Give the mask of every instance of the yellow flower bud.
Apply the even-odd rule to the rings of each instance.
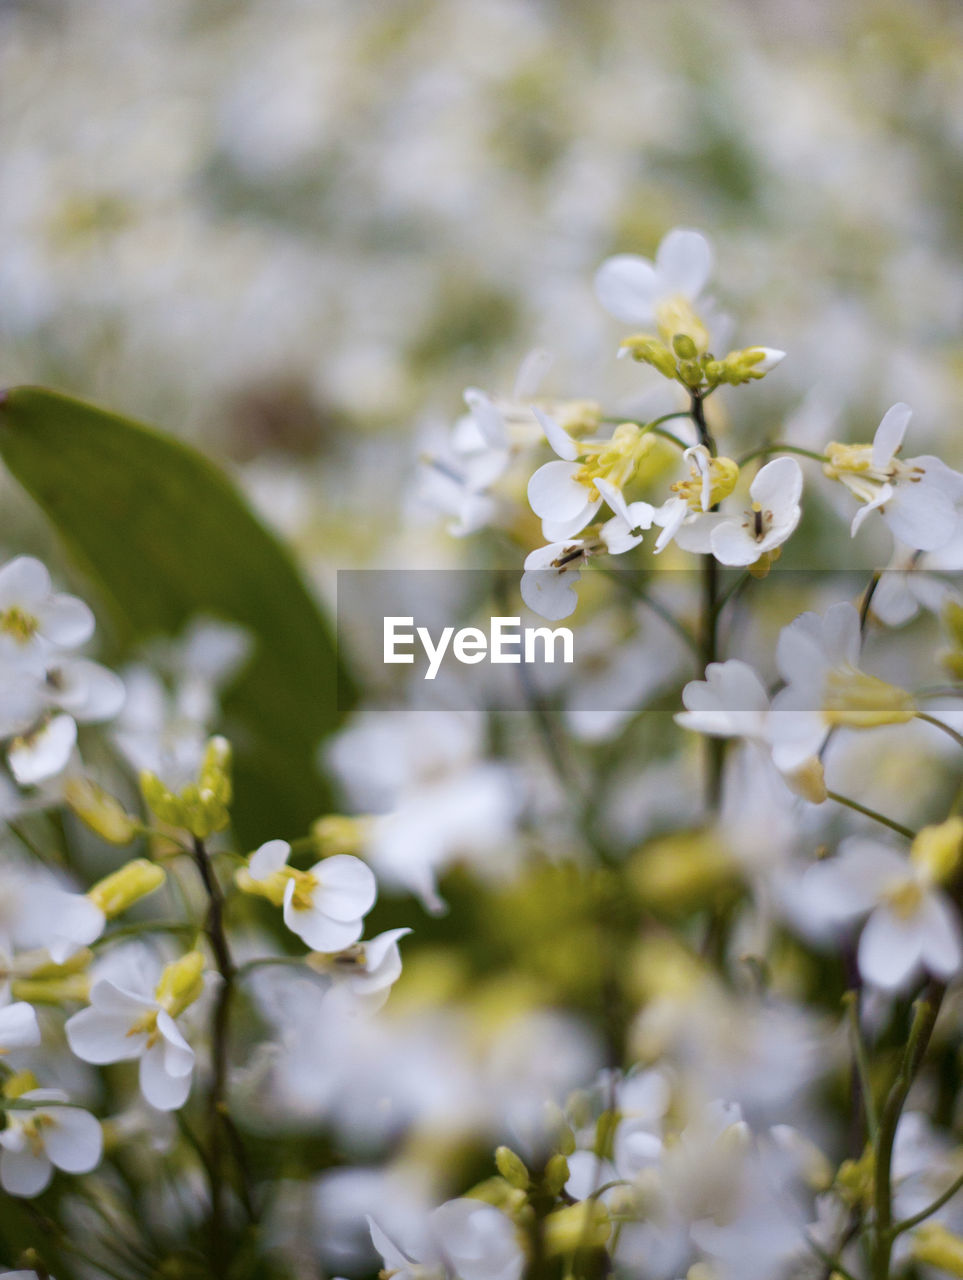
[[[951,1232],[940,1223],[930,1222],[921,1226],[913,1233],[912,1254],[916,1261],[936,1267],[952,1276],[963,1277],[963,1238]]]
[[[813,755],[793,772],[784,776],[788,785],[794,793],[815,804],[823,804],[828,796],[823,763]]]
[[[824,720],[830,725],[854,728],[872,728],[892,724],[908,723],[917,713],[917,706],[911,694],[904,690],[883,680],[856,669],[830,671],[827,680],[822,711]]]
[[[235,874],[235,883],[241,891],[248,894],[265,898],[275,906],[279,907],[283,905],[285,890],[289,877],[282,872],[277,872],[261,880],[255,880],[246,868],[241,868]]]
[[[361,853],[368,838],[372,822],[367,819],[334,814],[330,814],[315,820],[310,829],[310,834],[320,856],[325,857],[341,854],[357,856]]]
[[[521,1158],[507,1146],[502,1145],[495,1150],[495,1164],[502,1177],[512,1186],[521,1190],[528,1189],[531,1181],[529,1172]]]
[[[11,994],[14,1000],[22,1000],[31,1004],[60,1005],[71,1002],[86,1002],[89,996],[90,980],[88,974],[66,974],[61,977],[31,977],[14,979],[11,985]]]
[[[544,1177],[545,1187],[550,1194],[557,1195],[561,1192],[569,1178],[570,1172],[568,1161],[562,1153],[556,1153],[546,1162]]]
[[[87,827],[110,843],[118,845],[126,845],[134,839],[140,827],[139,821],[127,812],[117,800],[91,779],[75,776],[67,781],[64,788],[64,798],[69,807]]]
[[[922,828],[914,839],[911,850],[911,859],[927,872],[932,881],[945,883],[952,879],[958,870],[963,852],[963,817],[953,815],[944,822]]]
[[[656,313],[659,334],[665,343],[672,343],[678,337],[688,338],[696,355],[706,354],[709,344],[709,334],[704,324],[688,300],[680,295],[673,298],[663,300],[658,304]]]
[[[148,807],[160,820],[176,827],[187,827],[187,811],[183,800],[167,788],[165,784],[152,772],[143,770],[139,779],[141,792]]]
[[[198,778],[198,785],[201,792],[210,792],[224,808],[230,805],[232,798],[232,780],[231,776],[232,750],[230,743],[224,737],[216,736],[210,739],[206,746]]]
[[[621,348],[627,350],[635,361],[649,364],[669,379],[675,380],[677,375],[677,361],[673,353],[665,343],[650,335],[638,334],[625,338],[621,344]]]
[[[547,1256],[552,1257],[572,1253],[579,1249],[603,1248],[607,1243],[611,1228],[611,1221],[606,1207],[597,1200],[588,1200],[561,1209],[549,1215],[544,1221],[544,1245]]]
[[[9,1100],[14,1100],[26,1093],[38,1088],[38,1081],[32,1072],[28,1070],[22,1070],[9,1077],[3,1084],[3,1097]]]
[[[153,892],[166,882],[166,873],[162,867],[145,859],[135,859],[98,882],[88,891],[87,896],[110,919],[125,910],[135,902]]]
[[[156,999],[172,1017],[176,1017],[199,997],[203,990],[203,975],[206,963],[203,953],[193,950],[165,967],[155,990]]]

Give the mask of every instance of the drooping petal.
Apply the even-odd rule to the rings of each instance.
[[[872,452],[872,465],[877,470],[884,470],[891,462],[901,446],[913,412],[906,403],[898,402],[887,410],[878,427],[874,437]]]
[[[54,594],[43,603],[39,611],[39,619],[44,637],[59,648],[74,648],[84,643],[94,633],[95,623],[93,614],[87,605],[78,598],[64,594]]]
[[[600,305],[615,318],[629,324],[650,325],[654,320],[654,308],[659,294],[659,278],[652,263],[640,256],[624,254],[611,257],[601,264],[595,275],[595,292]]]
[[[80,723],[95,723],[114,718],[122,708],[126,693],[123,681],[113,672],[97,663],[84,659],[73,658],[64,660],[48,672],[48,684],[53,681],[52,701]]]
[[[960,521],[960,516],[952,499],[939,486],[927,484],[925,475],[917,484],[911,481],[897,484],[884,509],[886,522],[896,538],[907,546],[917,550],[930,551],[939,549],[951,540]]]
[[[81,1060],[97,1065],[135,1059],[143,1053],[149,1036],[143,1032],[131,1034],[132,1023],[127,1015],[116,1013],[107,1013],[95,1008],[87,1008],[73,1015],[65,1024],[65,1031],[71,1051]]]
[[[192,1073],[174,1076],[166,1070],[164,1041],[159,1040],[144,1053],[140,1060],[139,1077],[140,1089],[146,1101],[157,1110],[168,1111],[179,1109],[186,1101],[191,1089]]]
[[[178,1077],[191,1073],[195,1058],[194,1051],[183,1036],[173,1018],[165,1011],[160,1011],[157,1020],[157,1027],[161,1034],[164,1044],[163,1062],[165,1070],[172,1076]]]
[[[579,449],[577,444],[552,416],[534,406],[533,412],[544,432],[549,443],[556,454],[560,459],[571,462],[578,457]]]
[[[658,276],[659,296],[681,295],[693,302],[704,289],[712,270],[713,260],[712,250],[708,241],[699,231],[683,228],[676,228],[669,232],[662,240],[657,250],[655,264]]]
[[[77,729],[74,721],[69,715],[57,715],[52,718],[46,726],[25,738],[16,740],[7,753],[7,758],[12,774],[21,786],[35,785],[60,773],[66,767],[76,743]]]
[[[721,564],[729,566],[747,566],[755,563],[762,553],[760,545],[743,522],[725,519],[711,527],[710,544],[712,553]]]
[[[464,399],[479,430],[486,445],[492,449],[507,449],[509,441],[502,415],[489,396],[478,388],[467,388],[464,393]]]
[[[577,607],[578,599],[575,587],[581,576],[577,562],[573,566],[560,569],[539,563],[535,564],[530,563],[537,553],[533,552],[526,560],[526,570],[521,577],[520,592],[524,603],[534,612],[546,620],[559,621],[571,615]],[[559,543],[538,549],[538,553],[549,552],[556,557],[559,553]]]

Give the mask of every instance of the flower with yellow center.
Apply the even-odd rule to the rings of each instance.
[[[109,979],[96,980],[90,992],[90,1006],[68,1019],[65,1028],[70,1049],[81,1059],[97,1065],[139,1059],[139,1082],[145,1100],[158,1110],[169,1111],[182,1107],[190,1092],[195,1055],[174,1020],[202,994],[205,963],[202,953],[193,951],[169,965],[162,972],[153,997],[131,992]]]
[[[655,510],[653,517],[655,523],[662,527],[655,544],[656,553],[661,552],[672,540],[676,539],[685,526],[694,524],[697,518],[707,513],[732,493],[738,481],[739,469],[734,460],[726,457],[713,457],[705,445],[697,445],[685,450],[683,457],[690,467],[688,476],[672,485],[673,496]],[[682,538],[679,545],[685,545]]]
[[[963,505],[963,476],[946,466],[939,458],[924,455],[902,461],[898,456],[912,413],[907,405],[899,403],[889,409],[880,423],[872,444],[845,444],[830,442],[826,447],[827,460],[823,469],[828,477],[839,481],[863,504],[852,519],[851,532],[854,536],[871,512],[879,511],[895,536],[905,547],[929,552],[944,546],[951,540],[959,527]]]
[[[315,951],[331,953],[341,951],[359,940],[363,928],[363,918],[374,904],[376,893],[375,877],[365,862],[351,855],[339,854],[323,859],[305,872],[287,865],[291,846],[283,840],[273,840],[264,844],[251,856],[248,868],[238,874],[238,884],[244,891],[262,896],[282,907],[285,924]]]
[[[815,924],[844,927],[866,915],[856,956],[862,978],[872,985],[891,991],[907,989],[925,972],[945,981],[958,972],[963,962],[963,938],[956,909],[941,885],[957,868],[963,836],[963,820],[956,818],[937,826],[923,829],[915,839],[908,859],[889,845],[868,837],[853,836],[842,843],[837,856],[812,865],[803,877],[800,898],[801,913]]]
[[[538,468],[529,481],[528,495],[533,511],[542,518],[544,534],[551,543],[574,537],[591,521],[602,505],[603,495],[596,483],[601,480],[619,491],[632,479],[645,459],[657,446],[657,439],[637,424],[629,422],[618,425],[611,437],[604,440],[574,440],[553,418],[536,408],[534,412],[558,458]]]
[[[102,1134],[99,1122],[85,1110],[68,1104],[67,1094],[57,1089],[28,1089],[17,1096],[23,1107],[6,1112],[6,1126],[0,1133],[0,1184],[8,1194],[24,1197],[35,1197],[49,1185],[55,1168],[74,1174],[90,1172],[100,1162],[102,1151]]]
[[[94,620],[90,610],[82,601],[71,596],[53,592],[49,573],[43,564],[35,558],[23,556],[14,559],[0,569],[0,652],[6,660],[28,661],[49,647],[65,649],[74,648],[89,639],[94,629]]]

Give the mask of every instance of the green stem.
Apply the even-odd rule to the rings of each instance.
[[[737,459],[737,464],[741,467],[758,457],[766,456],[772,453],[779,452],[795,454],[823,463],[828,461],[825,455],[820,453],[783,442],[774,442],[769,444],[755,448]]]
[[[921,1224],[938,1211],[963,1188],[963,1173],[961,1173],[940,1196],[924,1209],[894,1225],[892,1229],[892,1235],[894,1239],[905,1232]]]
[[[940,729],[950,737],[961,747],[963,747],[963,736],[942,721],[936,717],[918,710],[915,717]]]
[[[827,790],[827,797],[837,803],[844,806],[869,818],[910,840],[915,839],[916,834],[913,830],[858,802],[831,790]]]
[[[844,1000],[848,1007],[848,1013],[853,1044],[853,1051],[869,1136],[871,1141],[875,1143],[878,1131],[878,1119],[870,1077],[869,1064],[863,1039],[859,1013],[859,991],[851,990],[845,993]]]
[[[712,553],[703,556],[702,575],[702,601],[700,635],[701,645],[700,660],[704,669],[718,660],[718,616],[720,607],[719,588],[719,566]],[[706,762],[705,795],[706,808],[711,812],[717,811],[721,799],[722,783],[726,744],[724,739],[707,735],[705,739]],[[717,453],[716,443],[709,430],[705,416],[703,396],[694,390],[691,394],[690,413],[701,442],[714,458]]]
[[[917,1002],[907,1044],[899,1070],[886,1101],[881,1118],[875,1152],[875,1178],[874,1197],[875,1219],[875,1246],[873,1258],[873,1280],[890,1280],[890,1263],[895,1233],[892,1218],[892,1189],[891,1180],[893,1149],[898,1125],[909,1091],[922,1063],[932,1035],[945,991],[943,984],[932,981]]]

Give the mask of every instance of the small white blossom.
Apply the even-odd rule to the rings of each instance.
[[[7,1111],[7,1127],[0,1132],[0,1184],[8,1194],[24,1197],[35,1197],[49,1185],[55,1168],[74,1174],[90,1172],[100,1162],[103,1142],[100,1123],[88,1112],[78,1107],[60,1105],[68,1102],[67,1094],[55,1089],[34,1089],[24,1093],[17,1101],[47,1105]]]
[[[292,848],[283,840],[272,840],[261,846],[250,858],[249,873],[253,881],[263,881],[283,877],[283,915],[285,924],[309,946],[318,952],[337,952],[357,942],[363,930],[363,918],[374,904],[377,891],[375,877],[369,866],[357,857],[341,853],[322,860],[304,873],[286,865]]]
[[[595,277],[596,296],[604,309],[623,322],[644,327],[660,326],[664,309],[680,297],[692,306],[698,301],[709,279],[713,265],[711,246],[702,233],[677,227],[665,236],[658,247],[654,262],[637,255],[624,254],[611,257],[600,266]]]
[[[781,456],[761,468],[750,484],[750,507],[735,514],[726,511],[710,512],[695,518],[687,532],[686,549],[710,552],[722,564],[729,566],[748,566],[785,543],[795,530],[801,517],[800,499],[804,480],[799,465],[794,458]]]

